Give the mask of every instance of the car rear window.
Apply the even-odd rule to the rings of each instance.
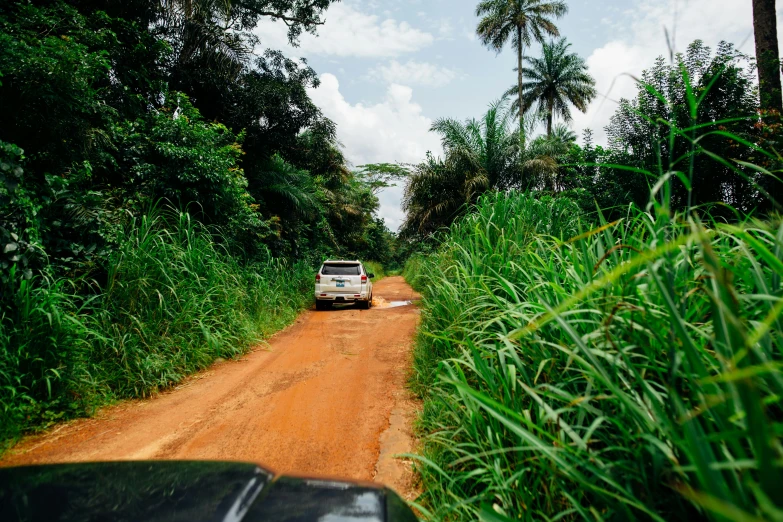
[[[324,264],[322,270],[322,275],[346,275],[344,276],[360,275],[360,265],[356,264],[355,265],[339,264]]]

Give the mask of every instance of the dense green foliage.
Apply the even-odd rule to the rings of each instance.
[[[0,4],[0,337],[0,440],[46,424],[52,419],[84,413],[107,400],[145,394],[173,383],[217,357],[233,356],[290,320],[309,300],[311,269],[325,257],[347,257],[389,262],[395,255],[394,236],[378,217],[377,181],[350,170],[338,143],[334,123],[325,118],[306,93],[319,82],[316,73],[303,61],[294,61],[273,50],[265,51],[253,30],[263,16],[286,21],[292,43],[304,32],[314,32],[332,0],[244,0],[237,2],[132,0],[120,3],[106,0],[20,0]]]
[[[436,254],[418,261],[415,283],[425,291],[422,331],[415,354],[414,388],[424,395],[424,452],[418,463],[424,483],[424,501],[432,519],[487,520],[752,520],[773,519],[780,508],[778,490],[783,474],[781,447],[781,291],[783,224],[748,222],[735,226],[700,222],[660,210],[653,215],[630,209],[625,219],[590,230],[583,227],[574,203],[564,198],[543,201],[524,194],[486,196],[473,212],[453,226]]]
[[[734,220],[740,215],[780,211],[781,194],[774,173],[781,166],[777,154],[764,152],[779,149],[781,134],[775,120],[758,118],[758,92],[752,77],[749,59],[735,50],[731,44],[722,43],[714,53],[697,40],[671,66],[660,57],[651,69],[644,72],[636,99],[622,101],[607,129],[609,146],[595,146],[589,133],[583,146],[574,145],[567,153],[559,158],[558,183],[566,193],[577,198],[587,212],[600,207],[608,218],[614,219],[624,214],[628,202],[644,208],[649,200],[650,189],[656,184],[663,168],[673,180],[670,206],[681,211],[696,207],[709,211],[713,217]]]
[[[322,116],[305,91],[319,82],[313,69],[271,50],[252,61],[250,51],[260,43],[249,31],[264,12],[296,17],[291,23],[292,38],[302,30],[313,29],[328,1],[246,2],[233,4],[229,13],[210,1],[192,4],[141,2],[126,10],[112,3],[55,0],[41,3],[12,2],[0,8],[3,53],[0,59],[0,139],[25,150],[25,190],[35,200],[44,201],[54,182],[59,190],[67,190],[70,206],[106,219],[124,209],[136,214],[160,198],[195,214],[204,223],[225,226],[236,246],[251,257],[266,256],[264,244],[276,255],[303,255],[320,250],[369,255],[364,227],[376,227],[377,198],[348,169],[336,141],[334,124]],[[85,252],[110,250],[99,224],[65,220],[60,223],[56,239],[41,233],[42,245],[52,264],[88,262]],[[350,207],[358,219],[343,227],[343,209]],[[54,220],[44,213],[37,226],[49,227]]]
[[[743,212],[748,212],[764,198],[744,176],[756,177],[752,171],[736,172],[729,166],[722,164],[720,158],[730,157],[734,160],[753,161],[753,149],[739,146],[735,136],[752,142],[757,136],[756,129],[758,105],[758,94],[748,67],[748,58],[737,52],[730,44],[722,43],[713,57],[710,49],[698,41],[690,45],[686,53],[678,58],[678,65],[668,65],[660,57],[652,68],[644,72],[636,100],[622,102],[607,130],[611,146],[628,154],[628,160],[622,164],[640,168],[650,173],[657,173],[661,164],[671,164],[681,172],[694,174],[692,179],[676,180],[671,207],[684,210],[689,205],[703,205],[722,201]],[[669,142],[670,128],[691,129],[698,126],[698,130],[692,131],[690,136],[677,136],[673,142]],[[694,147],[689,138],[700,137],[696,152],[707,151],[717,155],[718,159],[702,152],[689,156]],[[690,103],[688,97],[697,97],[698,103]],[[640,205],[647,202],[636,200]]]
[[[783,360],[783,224],[780,219],[780,123],[760,108],[750,60],[723,42],[714,54],[698,40],[669,64],[662,57],[642,76],[635,99],[622,101],[607,130],[608,147],[593,146],[591,132],[580,147],[566,129],[548,125],[547,135],[508,152],[510,184],[491,183],[487,161],[472,170],[453,166],[455,157],[482,157],[497,133],[486,132],[462,147],[444,146],[445,159],[429,158],[416,169],[407,186],[408,234],[426,238],[433,252],[412,256],[402,273],[424,296],[421,328],[414,355],[413,389],[425,400],[419,424],[424,446],[415,458],[424,485],[419,507],[429,520],[516,520],[778,520],[783,509],[778,487],[783,479],[783,407],[780,371]],[[556,116],[545,96],[548,81],[564,72],[565,45],[553,43],[518,76],[519,108],[537,101],[540,113]],[[525,122],[506,133],[526,134]],[[483,2],[497,8],[514,2]]]

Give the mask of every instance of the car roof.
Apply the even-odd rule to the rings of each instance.
[[[328,263],[331,264],[361,264],[361,262],[357,260],[352,260],[354,261],[348,260],[327,260],[323,262],[325,263],[324,264]]]

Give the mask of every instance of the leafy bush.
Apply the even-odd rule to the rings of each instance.
[[[21,276],[28,279],[32,277],[31,265],[42,255],[38,236],[30,225],[35,220],[36,206],[25,189],[20,187],[24,172],[22,164],[24,158],[23,150],[15,145],[0,141],[0,269],[0,284],[8,284],[16,278],[11,276],[8,269],[17,264]]]
[[[623,216],[626,204],[633,203],[642,208],[648,203],[651,187],[668,169],[673,178],[670,207],[683,212],[694,206],[708,207],[714,218],[736,219],[737,213],[767,212],[775,208],[773,195],[777,181],[768,171],[774,172],[780,167],[777,155],[764,154],[758,148],[743,146],[748,143],[763,144],[766,150],[779,149],[780,131],[773,118],[760,119],[758,92],[750,59],[729,43],[721,42],[714,52],[699,39],[690,44],[684,53],[675,55],[673,63],[661,56],[643,72],[634,98],[621,101],[607,128],[608,146],[594,145],[591,132],[586,132],[583,146],[574,145],[558,159],[557,185],[572,193],[589,213],[600,207],[607,218],[615,219]],[[747,166],[749,162],[764,168],[767,172]]]
[[[781,347],[783,300],[783,223],[749,221],[733,226],[660,212],[652,214],[634,210],[621,220],[582,231],[570,212],[556,225],[546,221],[548,207],[527,196],[511,194],[481,201],[475,211],[453,227],[436,255],[418,260],[417,277],[426,282],[421,334],[415,352],[414,386],[426,399],[420,427],[425,435],[423,453],[418,459],[424,487],[424,509],[430,519],[506,521],[511,520],[777,520],[781,511],[779,488],[783,481]]]
[[[242,134],[236,135],[223,124],[205,121],[186,95],[172,91],[167,96],[165,104],[152,116],[117,124],[113,131],[118,150],[119,163],[130,192],[142,201],[149,202],[164,199],[181,208],[185,208],[204,222],[224,227],[230,240],[238,240],[254,253],[261,241],[273,235],[270,224],[261,218],[256,201],[247,191],[248,182],[240,166]]]

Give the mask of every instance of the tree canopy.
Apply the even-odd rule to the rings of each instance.
[[[284,255],[319,255],[330,251],[368,254],[365,228],[377,229],[377,186],[351,172],[336,137],[336,128],[311,101],[306,90],[319,84],[316,73],[303,61],[291,59],[274,50],[258,51],[263,45],[252,31],[262,17],[286,23],[290,41],[295,44],[302,33],[317,31],[332,0],[242,0],[237,2],[132,0],[120,3],[103,0],[53,0],[33,3],[13,2],[0,5],[0,141],[25,152],[15,156],[25,167],[16,187],[3,196],[10,209],[23,206],[36,218],[22,223],[3,211],[2,230],[37,245],[39,268],[74,267],[100,275],[103,261],[114,240],[112,229],[128,213],[136,215],[160,200],[190,211],[206,224],[223,228],[232,239],[231,247],[247,256]]]

